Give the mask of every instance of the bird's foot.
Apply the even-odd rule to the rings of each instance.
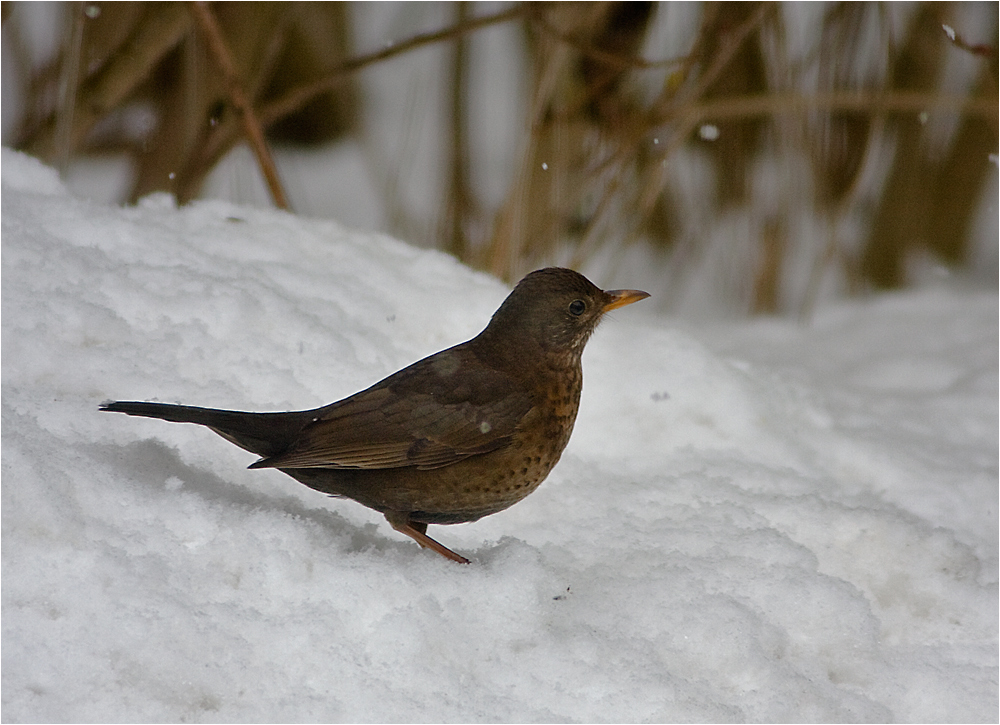
[[[404,518],[391,517],[387,515],[386,517],[391,526],[397,531],[410,537],[423,547],[430,549],[453,561],[464,564],[469,564],[470,560],[458,554],[426,535],[427,524],[410,521]]]

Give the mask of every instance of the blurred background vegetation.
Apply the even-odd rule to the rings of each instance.
[[[274,205],[322,217],[324,192],[349,196],[368,183],[377,210],[372,225],[408,241],[448,251],[471,265],[510,280],[548,263],[605,270],[605,282],[623,267],[677,307],[711,304],[735,312],[809,314],[819,297],[902,287],[934,274],[961,274],[995,288],[997,282],[998,3],[615,3],[252,3],[94,2],[49,4],[3,2],[4,142],[62,169],[107,155],[126,160],[119,201],[131,203],[152,192],[169,192],[182,204],[209,194],[206,181],[233,150],[249,148]],[[341,148],[359,150],[344,164]],[[319,170],[301,161],[314,154]]]

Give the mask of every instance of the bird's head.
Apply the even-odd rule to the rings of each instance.
[[[480,337],[493,346],[516,345],[532,354],[568,354],[578,358],[589,337],[605,312],[649,297],[648,293],[637,290],[601,290],[582,275],[572,270],[563,268],[545,268],[531,273],[522,279],[496,312]]]

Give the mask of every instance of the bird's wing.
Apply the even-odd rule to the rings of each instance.
[[[508,444],[519,423],[532,407],[531,397],[507,374],[477,363],[471,352],[459,345],[413,364],[365,391],[316,411],[318,418],[304,427],[299,437],[286,452],[259,461],[251,467],[377,469],[411,467],[426,469],[446,466],[468,457],[497,449]]]

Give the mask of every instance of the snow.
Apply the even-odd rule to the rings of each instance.
[[[998,713],[998,295],[953,284],[821,307],[809,327],[790,321],[691,323],[658,314],[654,299],[612,313],[587,346],[583,401],[573,440],[546,483],[520,505],[472,524],[434,528],[433,535],[474,562],[462,567],[419,548],[366,508],[316,493],[275,471],[246,471],[254,457],[199,427],[97,412],[110,399],[150,399],[253,410],[306,408],[337,400],[426,355],[479,332],[508,289],[443,254],[318,220],[211,200],[178,209],[163,195],[124,209],[71,196],[53,172],[28,156],[2,151],[2,408],[3,720],[8,721],[996,721]]]

